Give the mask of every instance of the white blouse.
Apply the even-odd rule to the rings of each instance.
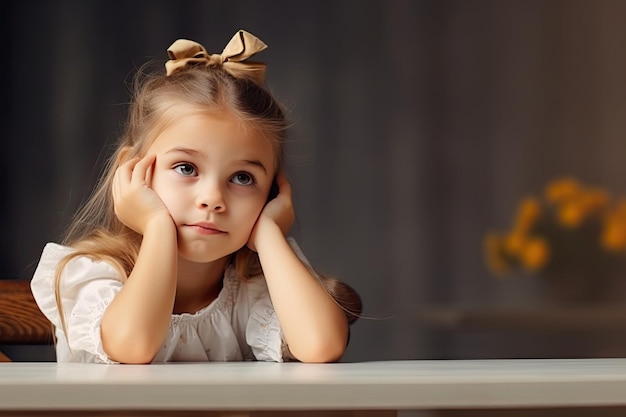
[[[225,271],[222,290],[212,303],[193,314],[185,313],[172,315],[166,340],[152,362],[195,361],[232,361],[253,360],[281,362],[294,359],[289,351],[269,295],[264,276],[259,275],[244,281],[237,278],[234,267],[230,266]],[[60,280],[60,294],[68,334],[63,331],[55,297],[55,272],[60,259],[73,252],[72,248],[49,242],[45,247],[31,283],[32,292],[40,309],[55,327],[57,362],[76,362],[117,363],[108,358],[103,349],[100,331],[101,321],[106,308],[123,286],[123,278],[110,263],[99,261],[83,256],[72,259],[63,270]],[[293,240],[288,240],[303,262],[308,263]]]

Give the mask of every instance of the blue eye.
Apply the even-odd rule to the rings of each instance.
[[[173,167],[174,171],[184,176],[191,176],[195,175],[196,171],[195,167],[193,165],[186,163],[182,163],[175,166]]]
[[[231,179],[232,182],[239,185],[252,185],[255,183],[254,178],[250,174],[243,172],[239,172],[234,175]]]

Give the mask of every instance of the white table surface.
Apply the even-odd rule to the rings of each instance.
[[[197,410],[223,410],[246,409],[264,410],[297,409],[424,409],[493,407],[600,406],[626,406],[626,359],[476,360],[392,361],[326,364],[240,362],[222,363],[180,363],[152,365],[115,365],[36,363],[0,363],[0,410],[85,409],[105,410],[126,409]]]

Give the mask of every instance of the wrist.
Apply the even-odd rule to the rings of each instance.
[[[276,242],[276,239],[280,239],[285,240],[285,237],[281,229],[278,224],[274,222],[269,221],[257,224],[257,229],[255,235],[256,236],[254,244],[257,252],[262,252],[264,248],[271,246],[273,242]]]
[[[176,233],[176,229],[173,220],[169,214],[164,214],[162,215],[156,215],[151,217],[146,224],[144,231],[144,235],[153,233],[161,235],[171,232]]]

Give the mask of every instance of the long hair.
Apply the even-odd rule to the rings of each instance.
[[[61,272],[70,260],[80,256],[110,262],[126,280],[134,266],[139,252],[142,236],[126,226],[115,215],[111,189],[114,175],[120,165],[131,158],[144,156],[152,141],[173,122],[190,112],[225,111],[234,116],[245,128],[252,129],[261,137],[270,141],[273,145],[277,172],[281,168],[288,124],[283,108],[266,88],[246,78],[235,78],[219,68],[206,68],[192,67],[168,76],[142,70],[138,72],[134,82],[127,120],[114,152],[105,164],[103,173],[89,198],[76,214],[67,230],[62,243],[75,249],[73,253],[65,257],[57,267],[55,279],[55,295],[64,331],[66,326],[61,302],[60,287]],[[350,323],[361,313],[361,298],[352,288],[336,280],[320,276],[320,281],[329,293],[346,312]],[[258,255],[244,246],[230,258],[240,279],[246,279],[260,270]]]

